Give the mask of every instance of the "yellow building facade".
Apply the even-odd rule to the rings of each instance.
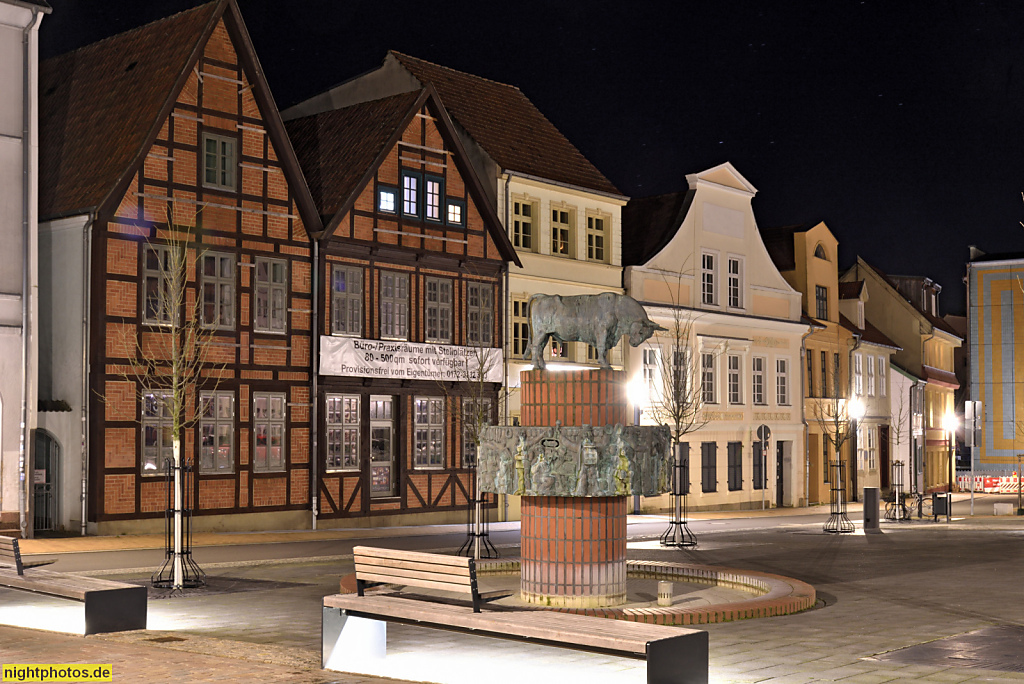
[[[857,263],[840,277],[843,282],[863,281],[870,293],[864,305],[866,320],[899,346],[892,359],[897,365],[924,380],[923,434],[912,450],[912,473],[919,491],[944,491],[949,487],[950,475],[949,442],[943,428],[944,417],[955,412],[954,393],[959,386],[954,371],[954,350],[962,345],[963,340],[938,314],[938,295],[942,288],[926,278],[888,275],[858,257]]]

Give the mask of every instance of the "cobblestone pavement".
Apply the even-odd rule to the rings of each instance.
[[[789,519],[769,527],[746,526],[703,534],[696,550],[665,550],[645,542],[630,544],[630,557],[743,568],[789,576],[812,584],[819,594],[818,608],[797,615],[710,625],[711,682],[800,684],[837,681],[850,684],[898,681],[941,682],[1024,682],[1024,649],[1002,654],[936,651],[926,658],[885,661],[886,653],[989,627],[1024,626],[1024,607],[1020,587],[1020,569],[1024,563],[1024,518],[979,517],[950,524],[928,522],[884,523],[882,535],[825,535],[820,523]],[[258,681],[319,682],[387,682],[319,670],[320,597],[337,591],[338,578],[352,569],[348,559],[215,568],[211,573],[211,590],[203,594],[150,601],[150,630],[122,634],[82,637],[0,626],[0,663],[113,663],[116,682],[215,682]],[[0,607],[35,596],[0,592]]]

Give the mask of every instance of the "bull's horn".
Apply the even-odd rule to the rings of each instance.
[[[656,332],[659,331],[667,331],[668,329],[659,325],[655,323],[651,322],[652,330]]]

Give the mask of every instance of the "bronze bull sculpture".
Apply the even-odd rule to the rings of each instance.
[[[592,345],[597,351],[599,362],[602,368],[611,368],[607,355],[624,335],[628,335],[630,345],[636,347],[664,328],[652,322],[641,305],[629,296],[606,292],[596,295],[565,296],[537,294],[530,297],[531,347],[525,355],[527,359],[532,358],[536,368],[545,369],[544,349],[551,338],[562,342],[579,341]]]

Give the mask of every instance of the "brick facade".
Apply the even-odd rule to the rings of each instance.
[[[295,194],[253,90],[266,87],[247,71],[238,47],[238,29],[230,29],[231,13],[220,19],[142,162],[108,216],[100,215],[95,228],[95,272],[94,331],[105,331],[106,340],[92,346],[92,368],[107,369],[93,383],[104,397],[104,410],[92,413],[92,451],[104,456],[93,460],[90,517],[94,521],[162,516],[167,504],[165,478],[143,468],[144,433],[139,388],[129,362],[137,338],[146,358],[168,358],[170,346],[169,328],[142,323],[145,301],[145,248],[166,242],[169,209],[176,224],[188,230],[189,256],[215,253],[226,256],[234,270],[231,294],[235,325],[216,332],[200,391],[214,391],[234,397],[234,417],[227,420],[232,432],[228,466],[212,473],[199,470],[194,479],[197,515],[305,508],[310,504],[309,378],[311,343],[311,245],[300,216]],[[252,451],[255,442],[252,403],[255,392],[281,394],[285,408],[283,468],[275,473],[257,473]],[[271,333],[255,330],[255,262],[263,257],[282,261],[285,266],[283,331]],[[234,189],[206,185],[204,140],[225,141],[233,145]],[[198,461],[199,427],[195,422],[183,430],[183,459]],[[189,266],[187,301],[196,302],[205,276]],[[198,396],[191,390],[188,414],[193,417]]]

